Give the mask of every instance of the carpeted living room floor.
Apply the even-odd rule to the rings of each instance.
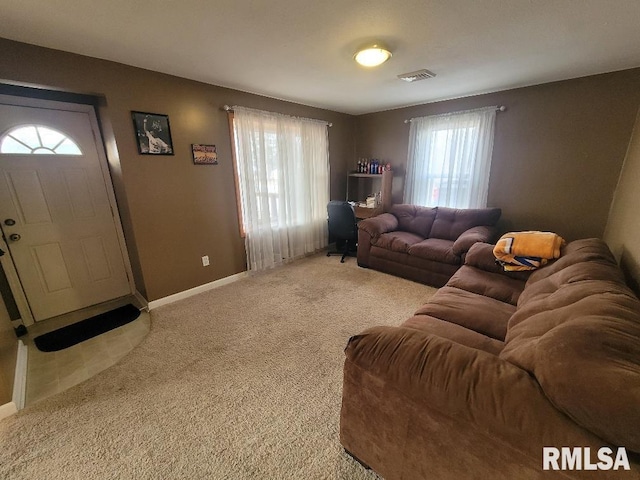
[[[21,479],[339,479],[352,480],[377,478],[344,453],[339,442],[339,415],[341,400],[343,349],[349,337],[372,325],[401,323],[434,293],[436,289],[358,267],[352,257],[341,265],[338,258],[318,254],[152,311],[150,333],[137,348],[112,367],[73,388],[43,400],[0,422],[0,478]]]

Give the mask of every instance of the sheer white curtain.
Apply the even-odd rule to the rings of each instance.
[[[286,261],[315,251],[327,245],[327,216],[326,209],[329,198],[329,163],[327,122],[305,119],[240,107],[234,107],[234,126],[238,176],[249,271],[262,270],[281,264]]]
[[[425,206],[444,206],[458,208],[473,208],[486,206],[493,144],[496,106],[485,108],[463,112],[417,118],[411,119],[407,174],[405,189],[405,202]]]

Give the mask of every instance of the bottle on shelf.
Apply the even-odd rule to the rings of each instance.
[[[382,175],[386,171],[391,171],[391,164],[383,161],[379,159],[362,157],[358,159],[356,166],[356,173]]]

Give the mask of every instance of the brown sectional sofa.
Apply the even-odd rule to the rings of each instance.
[[[457,209],[441,207],[429,208],[406,204],[399,204],[391,207],[388,212],[359,222],[357,259],[358,265],[438,287],[443,286],[460,267],[469,248],[476,242],[492,242],[496,233],[495,226],[502,212],[499,208],[469,209]]]
[[[502,272],[493,260],[492,245],[479,243],[469,249],[464,266],[413,316],[397,327],[373,327],[350,339],[346,351],[340,433],[343,448],[386,479],[536,479],[541,478],[640,479],[640,302],[624,283],[623,276],[607,246],[599,239],[573,241],[564,247],[560,259],[530,274]],[[631,471],[617,470],[546,472],[542,469],[543,447],[591,447],[593,458],[601,446],[625,447]]]

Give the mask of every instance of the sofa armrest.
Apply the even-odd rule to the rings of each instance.
[[[494,239],[497,229],[492,226],[475,226],[462,233],[455,241],[452,248],[454,254],[461,256],[469,251],[469,250],[474,244],[480,242],[489,243]]]
[[[357,260],[358,265],[362,267],[368,267],[372,240],[385,233],[393,231],[398,228],[398,220],[396,216],[390,213],[382,213],[382,214],[362,220],[358,224],[358,237]]]
[[[385,233],[393,231],[398,228],[398,219],[392,214],[388,213],[384,213],[373,217],[362,220],[358,223],[358,228],[371,236],[369,237],[375,238]]]
[[[552,405],[535,379],[524,370],[492,354],[456,343],[448,339],[410,328],[382,326],[371,328],[351,338],[346,348],[345,381],[348,368],[357,368],[359,379],[363,374],[374,376],[376,384],[384,385],[385,392],[394,391],[418,407],[421,412],[432,411],[436,414],[460,421],[504,440],[530,454],[540,454],[542,445],[569,445],[598,444],[599,439],[573,422]],[[363,397],[362,403],[369,401]]]
[[[495,255],[493,253],[494,244],[479,242],[471,246],[465,257],[465,265],[471,266],[486,271],[494,273],[499,273],[504,272],[502,268],[496,261]]]
[[[493,252],[494,245],[488,243],[478,242],[471,246],[465,257],[465,265],[471,266],[485,271],[504,275],[510,278],[525,281],[528,279],[532,272],[530,271],[507,272],[496,262],[496,258]]]

